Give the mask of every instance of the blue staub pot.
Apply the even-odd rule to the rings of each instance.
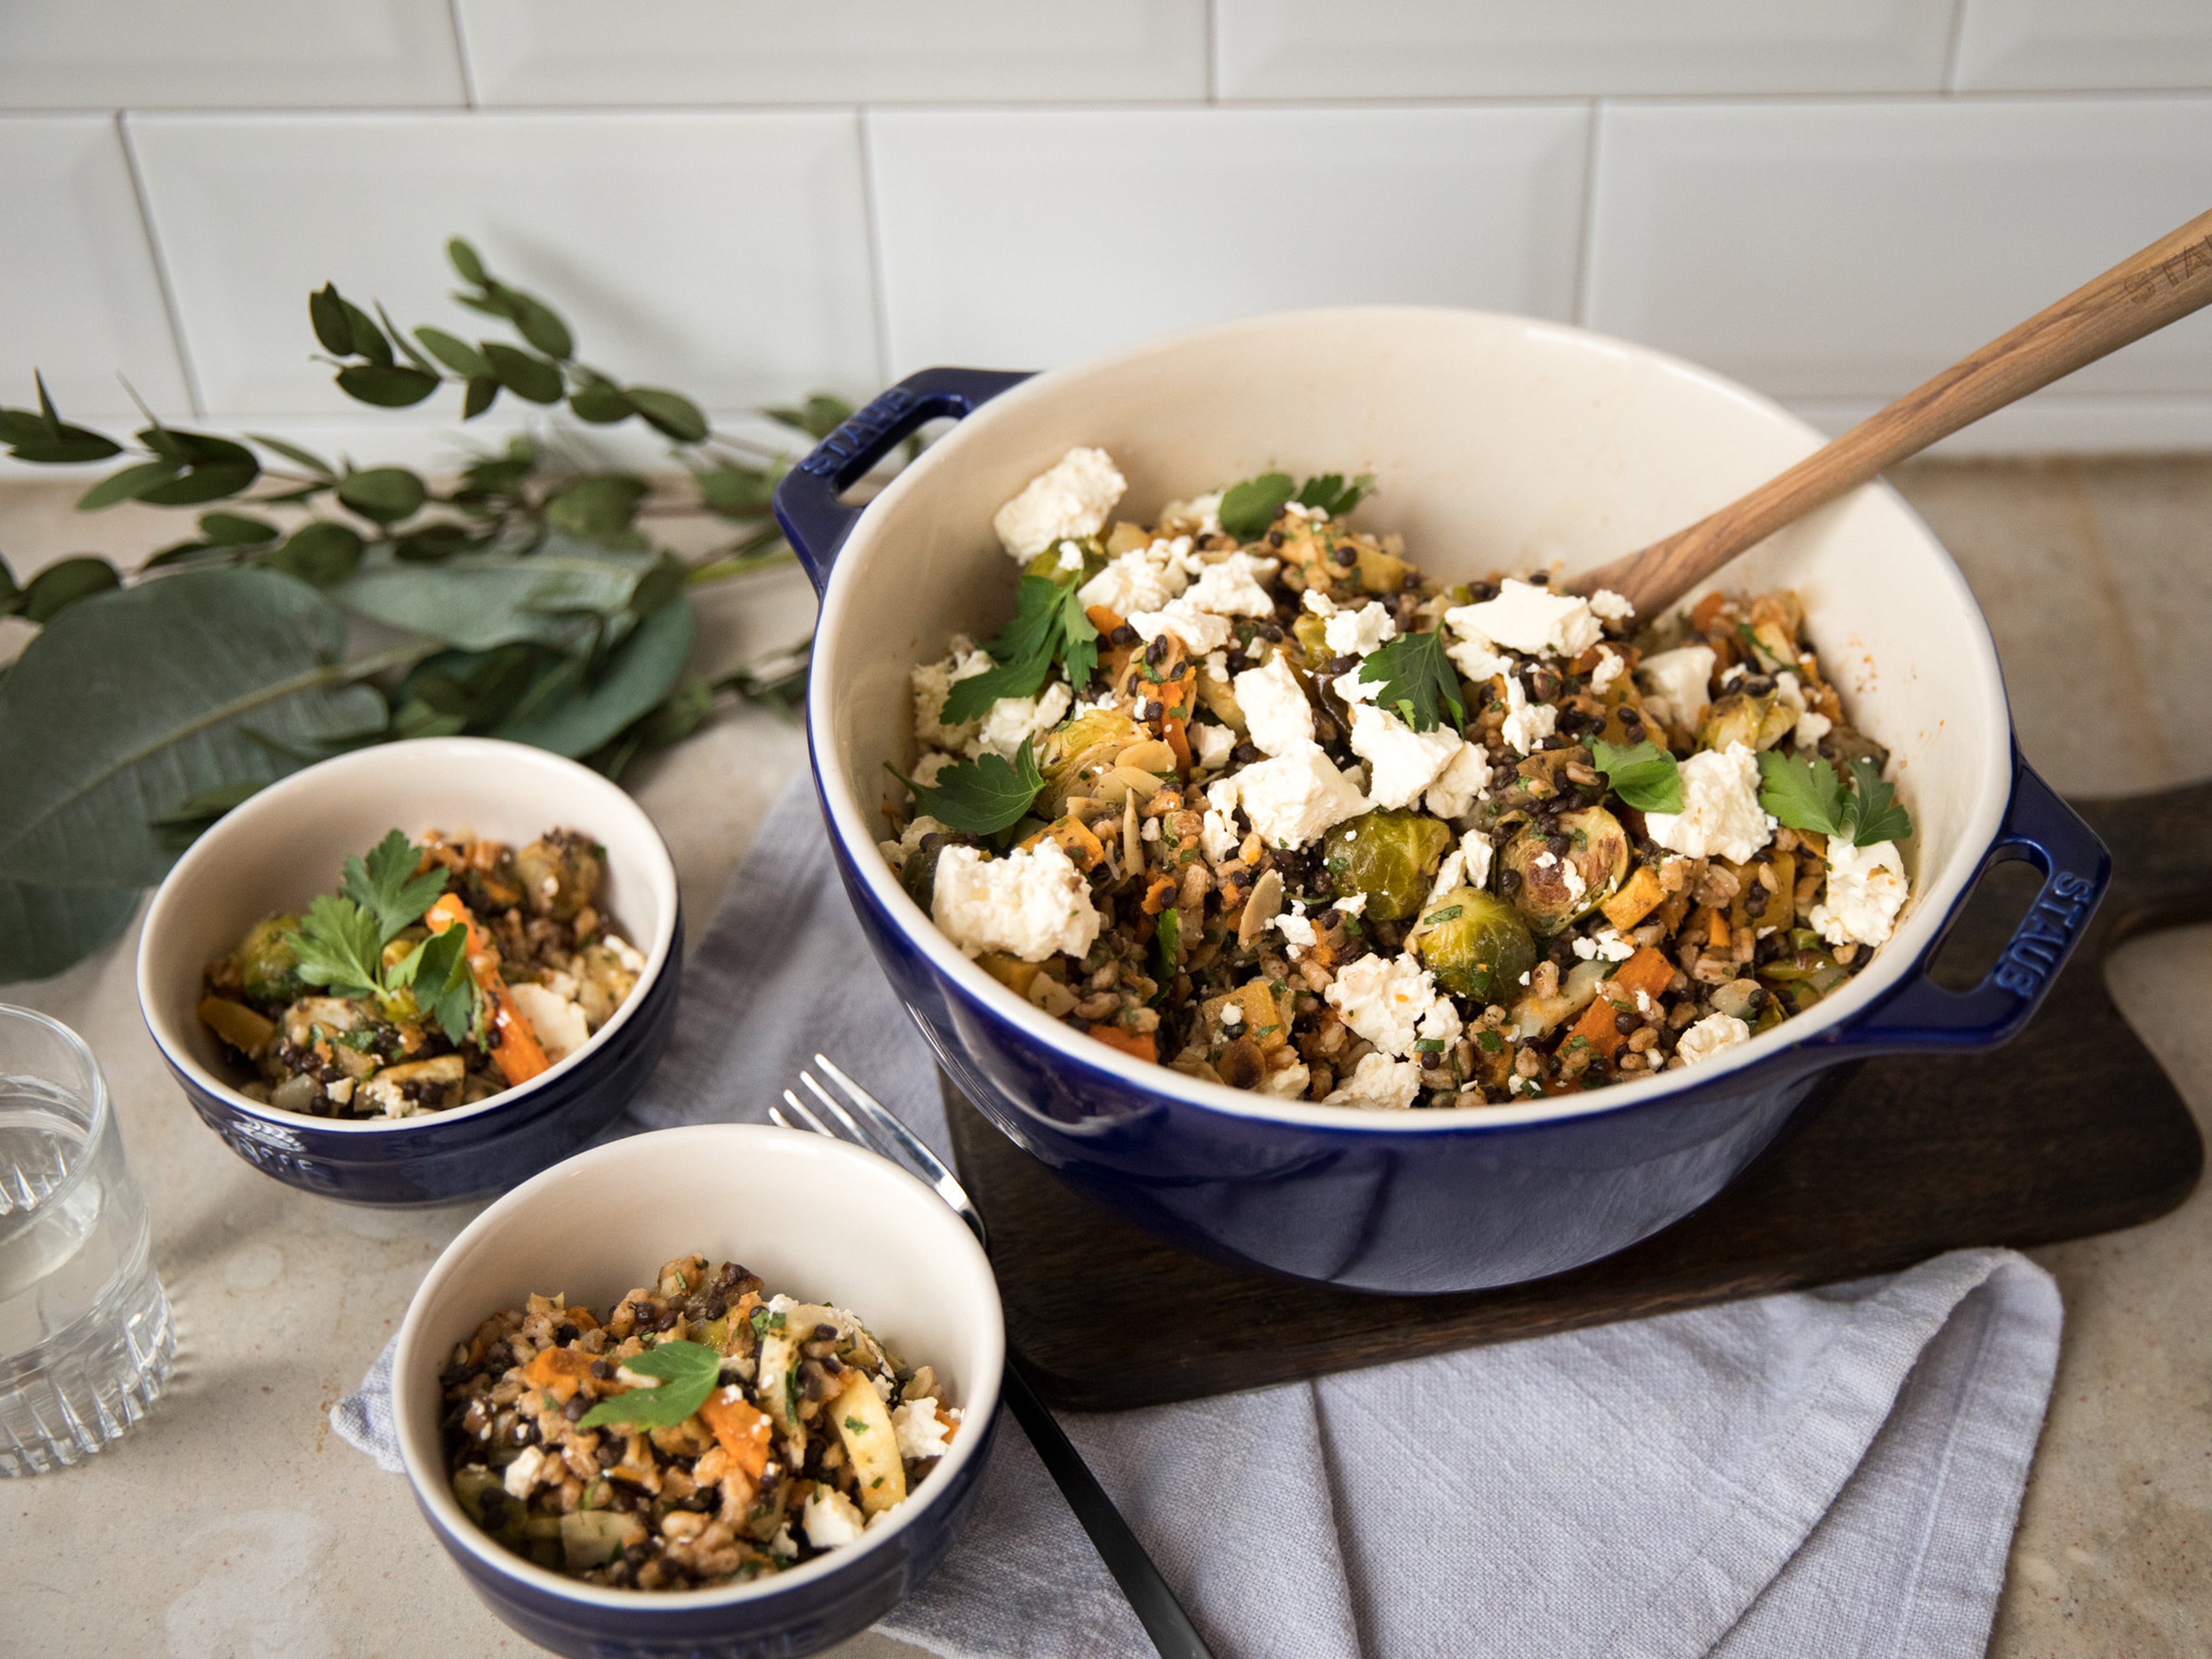
[[[672,1032],[682,976],[683,926],[673,867],[657,830],[633,800],[598,773],[541,750],[491,739],[438,738],[362,750],[315,765],[269,787],[224,817],[180,859],[155,895],[142,932],[137,977],[143,1015],[168,1069],[202,1120],[245,1161],[289,1186],[346,1201],[382,1206],[442,1205],[503,1190],[582,1146],[612,1120],[649,1077]],[[302,908],[315,893],[334,890],[344,856],[364,852],[395,826],[416,837],[431,829],[466,830],[520,845],[556,826],[590,834],[605,850],[603,905],[645,958],[636,987],[590,1043],[535,1079],[471,1106],[400,1120],[330,1120],[276,1109],[251,1099],[196,1013],[204,964],[229,950],[264,915]]]
[[[1815,1008],[1701,1066],[1584,1093],[1476,1110],[1386,1112],[1267,1099],[1127,1057],[1052,1019],[964,958],[907,894],[878,851],[886,763],[908,770],[915,757],[908,670],[945,656],[954,633],[988,637],[1010,612],[1018,570],[988,530],[995,508],[1076,444],[1104,447],[1130,482],[1117,516],[1147,522],[1164,503],[1263,471],[1375,473],[1378,488],[1358,522],[1405,533],[1408,557],[1450,581],[1555,563],[1571,574],[1691,523],[1819,447],[1820,434],[1745,389],[1660,354],[1554,324],[1470,312],[1374,307],[1258,318],[1037,377],[947,368],[918,373],[860,411],[781,483],[777,514],[822,590],[807,719],[817,787],[848,893],[886,974],[957,1085],[1003,1132],[1088,1197],[1182,1247],[1262,1271],[1385,1293],[1445,1292],[1522,1281],[1573,1268],[1641,1240],[1708,1201],[1773,1140],[1827,1069],[1873,1054],[1983,1049],[2008,1039],[2029,1018],[2106,886],[2110,860],[2093,833],[2017,757],[1993,645],[1966,583],[1932,534],[1887,486],[1868,486],[1760,545],[1723,573],[1730,591],[1792,587],[1854,723],[1891,749],[1890,773],[1916,824],[1905,854],[1914,896],[1870,964]],[[1990,975],[1963,994],[1933,984],[1927,964],[1982,872],[2013,858],[2044,872],[2041,894]],[[945,416],[960,422],[861,512],[836,497],[909,431]]]

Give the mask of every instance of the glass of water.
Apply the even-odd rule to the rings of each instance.
[[[128,1167],[104,1079],[90,1051],[70,1029],[36,1012],[0,1004],[0,1476],[33,1475],[76,1463],[127,1432],[157,1398],[174,1361],[174,1330],[167,1298],[149,1261],[149,1221],[144,1198]]]

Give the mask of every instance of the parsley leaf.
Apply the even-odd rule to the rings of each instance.
[[[446,872],[434,865],[421,875],[415,874],[422,855],[403,832],[395,828],[370,852],[365,863],[359,855],[348,854],[343,866],[342,892],[373,918],[380,930],[380,946],[419,920],[446,889]]]
[[[1287,474],[1270,472],[1234,485],[1224,493],[1218,514],[1224,530],[1241,541],[1251,541],[1265,534],[1297,490],[1293,481]]]
[[[1396,709],[1413,732],[1437,730],[1448,707],[1455,730],[1463,725],[1465,715],[1456,672],[1448,659],[1441,630],[1401,635],[1367,656],[1359,671],[1360,683],[1379,683],[1382,688],[1376,700],[1380,706]]]
[[[679,1425],[697,1412],[720,1379],[720,1358],[711,1348],[689,1340],[667,1341],[617,1362],[625,1369],[660,1380],[660,1387],[634,1390],[597,1401],[577,1422],[580,1429],[617,1423],[631,1427],[661,1427]]]
[[[1374,486],[1373,474],[1359,474],[1347,483],[1341,474],[1332,473],[1307,478],[1295,498],[1300,505],[1325,511],[1334,519],[1348,514]]]
[[[1032,739],[1024,738],[1012,762],[988,751],[973,760],[944,768],[932,784],[921,785],[886,766],[913,793],[919,810],[959,832],[979,836],[993,835],[1021,819],[1044,783],[1033,753]]]
[[[1180,963],[1180,919],[1178,911],[1171,906],[1160,910],[1153,942],[1153,963],[1156,971],[1154,976],[1164,995]]]
[[[994,665],[990,670],[953,683],[939,717],[945,725],[958,725],[984,715],[999,698],[1033,696],[1044,684],[1054,659],[1064,662],[1072,685],[1079,690],[1089,682],[1097,659],[1097,633],[1076,593],[1083,577],[1079,571],[1062,580],[1024,576],[1018,585],[1016,615],[986,648]]]
[[[470,1035],[478,1012],[477,988],[465,954],[465,928],[451,927],[423,941],[386,973],[386,985],[394,991],[409,984],[414,988],[416,1004],[426,1018],[436,1020],[450,1041],[458,1046]]]
[[[1600,737],[1593,740],[1594,764],[1626,805],[1642,811],[1679,814],[1684,804],[1677,763],[1672,754],[1646,740],[1629,748],[1616,747]]]
[[[323,893],[313,899],[296,929],[286,936],[294,951],[301,980],[341,996],[366,998],[380,989],[380,957],[383,942],[375,918],[354,900]]]
[[[1896,803],[1894,788],[1883,780],[1871,761],[1859,757],[1850,763],[1855,794],[1856,819],[1851,836],[1856,845],[1867,846],[1887,841],[1904,841],[1912,835],[1911,821],[1906,811]]]
[[[1771,749],[1757,755],[1761,780],[1759,803],[1762,809],[1788,828],[1831,835],[1842,832],[1850,812],[1844,790],[1832,765],[1824,757],[1793,757]]]

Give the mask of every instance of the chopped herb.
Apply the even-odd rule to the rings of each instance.
[[[1372,474],[1359,474],[1347,483],[1341,474],[1331,473],[1307,478],[1295,498],[1300,505],[1326,512],[1332,518],[1341,517],[1352,512],[1366,493],[1372,489],[1375,481]]]
[[[1435,927],[1456,919],[1463,913],[1463,906],[1455,904],[1442,908],[1422,918],[1419,926],[1423,927]]]
[[[1264,535],[1297,491],[1293,480],[1287,474],[1271,472],[1239,483],[1224,491],[1218,514],[1224,531],[1243,541],[1250,541]]]
[[[1160,995],[1165,995],[1167,985],[1179,966],[1181,958],[1180,918],[1176,909],[1169,906],[1160,911],[1153,942],[1153,961],[1156,970],[1155,977],[1160,983]]]
[[[1478,1044],[1486,1053],[1495,1054],[1502,1051],[1504,1043],[1494,1030],[1484,1029],[1475,1033],[1475,1039]]]
[[[343,866],[343,896],[319,895],[310,903],[297,928],[283,936],[295,952],[301,979],[343,998],[374,998],[388,1016],[403,992],[412,987],[416,1010],[441,1025],[456,1045],[475,1029],[481,998],[465,957],[465,930],[455,926],[425,939],[387,968],[384,964],[384,948],[420,918],[446,890],[446,872],[437,866],[420,875],[413,873],[424,855],[396,828],[364,860],[349,854]]]
[[[1646,811],[1680,813],[1684,805],[1678,765],[1672,754],[1646,740],[1629,748],[1620,748],[1598,737],[1593,740],[1594,766],[1606,775],[1609,786],[1627,805]]]
[[[939,820],[955,831],[979,836],[993,835],[1015,823],[1027,812],[1044,782],[1035,759],[1032,740],[1025,737],[1012,762],[989,752],[941,769],[933,784],[920,784],[886,764],[886,769],[914,793],[919,811]]]
[[[1789,828],[1842,836],[1860,846],[1909,837],[1913,831],[1908,813],[1896,803],[1894,791],[1869,760],[1859,757],[1850,763],[1851,786],[1849,791],[1826,758],[1790,757],[1771,750],[1759,754],[1761,807]]]
[[[1366,657],[1358,672],[1360,684],[1379,684],[1378,705],[1396,710],[1413,732],[1437,730],[1448,708],[1452,726],[1457,730],[1466,720],[1457,673],[1448,659],[1441,630],[1401,634]]]
[[[1443,1052],[1447,1045],[1442,1039],[1423,1038],[1414,1042],[1413,1048],[1416,1052],[1425,1054],[1438,1054]]]
[[[632,1427],[665,1427],[682,1423],[697,1412],[720,1378],[720,1356],[702,1344],[671,1340],[645,1352],[617,1360],[619,1365],[638,1374],[659,1379],[659,1386],[647,1389],[636,1389],[598,1401],[578,1421],[580,1429],[616,1423]]]
[[[1854,844],[1866,846],[1886,841],[1904,841],[1913,834],[1909,815],[1896,801],[1893,787],[1882,779],[1870,759],[1857,757],[1850,761],[1857,818],[1853,832]]]
[[[851,1414],[843,1419],[843,1426],[855,1435],[867,1433],[869,1426],[866,1422]]]

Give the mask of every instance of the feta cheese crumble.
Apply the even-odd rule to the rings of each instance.
[[[1335,824],[1367,809],[1359,785],[1338,769],[1317,744],[1310,744],[1248,767],[1226,781],[1235,785],[1235,799],[1267,845],[1294,850],[1304,846]]]
[[[1410,1060],[1394,1060],[1379,1053],[1370,1053],[1361,1059],[1353,1073],[1325,1097],[1322,1103],[1346,1105],[1370,1109],[1404,1109],[1409,1108],[1420,1091],[1419,1067]]]
[[[1285,659],[1278,655],[1261,667],[1237,673],[1231,683],[1237,707],[1245,716],[1249,740],[1266,756],[1279,757],[1313,742],[1316,730],[1311,704]]]
[[[1678,769],[1685,805],[1681,814],[1646,813],[1648,835],[1661,847],[1694,858],[1720,857],[1739,864],[1747,860],[1770,839],[1778,824],[1759,805],[1759,775],[1754,751],[1740,742],[1731,742],[1725,751],[1703,750],[1681,762]]]
[[[1873,946],[1887,941],[1909,890],[1899,846],[1889,840],[1862,848],[1832,835],[1827,841],[1828,871],[1823,897],[1808,913],[1808,922],[1831,945],[1853,944]]]
[[[1034,478],[994,515],[993,526],[1007,554],[1024,562],[1044,551],[1061,538],[1096,536],[1127,485],[1108,453],[1096,447],[1079,447],[1071,448],[1055,465]]]
[[[1448,1045],[1460,1036],[1463,1024],[1449,996],[1434,989],[1431,975],[1412,955],[1402,953],[1393,959],[1370,954],[1345,966],[1322,994],[1354,1032],[1390,1056],[1402,1057],[1411,1053],[1417,1040],[1437,1040]]]
[[[971,957],[987,950],[1006,951],[1026,962],[1041,962],[1056,953],[1086,955],[1102,925],[1087,883],[1057,842],[1048,839],[994,860],[972,847],[950,846],[940,852],[934,878],[932,916],[941,929]]]
[[[1734,1016],[1716,1012],[1694,1022],[1680,1034],[1677,1051],[1686,1066],[1699,1065],[1715,1058],[1726,1050],[1747,1041],[1751,1032],[1746,1022]]]
[[[1066,682],[1058,680],[1031,698],[1006,697],[997,700],[976,726],[975,733],[963,747],[969,759],[988,752],[1011,760],[1024,740],[1035,741],[1058,724],[1067,713],[1073,699]]]
[[[1496,599],[1446,611],[1443,620],[1464,637],[1474,637],[1504,645],[1523,654],[1575,657],[1589,649],[1602,637],[1602,624],[1589,601],[1577,595],[1557,592],[1509,577]]]
[[[803,1506],[803,1528],[809,1543],[817,1549],[832,1549],[853,1544],[861,1537],[866,1526],[860,1510],[842,1493],[831,1486],[817,1483]]]
[[[1467,745],[1457,732],[1443,725],[1428,732],[1416,732],[1397,714],[1369,703],[1354,706],[1349,743],[1354,753],[1370,764],[1370,801],[1373,806],[1395,809],[1411,805]]]
[[[1227,727],[1209,722],[1202,722],[1189,727],[1197,769],[1203,771],[1218,771],[1229,763],[1236,742],[1235,733]]]
[[[1268,618],[1273,616],[1273,599],[1260,584],[1256,569],[1262,562],[1238,551],[1219,562],[1205,565],[1184,597],[1195,608],[1219,615]]]
[[[959,750],[975,733],[980,722],[972,720],[947,727],[939,720],[952,684],[987,672],[993,666],[992,659],[966,635],[957,635],[952,637],[951,654],[939,662],[916,667],[910,675],[916,740],[923,746]]]
[[[1514,751],[1524,757],[1536,750],[1555,731],[1558,710],[1550,703],[1530,703],[1518,676],[1508,673],[1504,678],[1508,711],[1500,733]]]
[[[1109,559],[1104,568],[1078,588],[1078,599],[1085,607],[1102,606],[1125,618],[1138,611],[1158,611],[1184,592],[1196,564],[1189,537],[1173,538],[1156,538],[1146,546],[1132,549]]]
[[[899,1454],[902,1459],[926,1460],[943,1456],[950,1449],[946,1426],[938,1415],[936,1398],[923,1396],[906,1401],[891,1410],[890,1418]]]
[[[1635,671],[1649,710],[1674,729],[1693,732],[1702,721],[1709,702],[1709,686],[1717,658],[1711,647],[1698,644],[1659,653],[1643,659]]]
[[[1397,626],[1382,605],[1371,600],[1353,611],[1338,609],[1328,616],[1324,626],[1325,643],[1334,656],[1368,655],[1397,635]]]
[[[1427,788],[1423,803],[1428,812],[1449,820],[1464,816],[1487,791],[1491,771],[1486,752],[1480,744],[1463,741]]]

